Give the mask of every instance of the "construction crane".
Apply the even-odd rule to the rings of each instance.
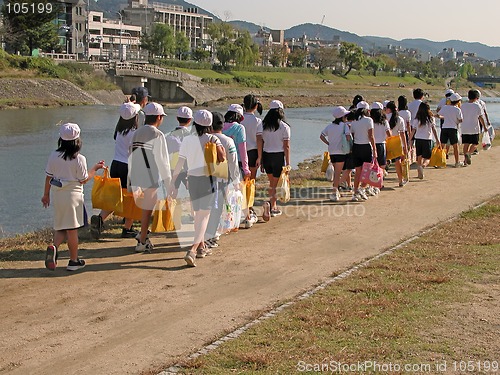
[[[319,40],[320,35],[320,31],[321,25],[322,27],[325,19],[325,15],[323,15],[321,22],[318,26],[317,31],[315,38],[317,40]]]

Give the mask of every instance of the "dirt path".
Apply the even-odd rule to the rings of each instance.
[[[153,254],[133,254],[134,240],[109,240],[85,246],[82,254],[88,265],[81,273],[68,274],[65,270],[66,259],[60,259],[60,268],[53,273],[45,270],[40,260],[0,263],[0,348],[0,373],[28,374],[136,374],[183,358],[204,344],[241,325],[276,303],[292,298],[329,276],[361,260],[374,255],[429,226],[433,225],[500,193],[500,175],[498,171],[500,146],[473,157],[473,166],[460,169],[426,170],[426,181],[413,180],[403,189],[398,188],[392,172],[387,182],[388,190],[364,203],[329,203],[326,194],[304,199],[294,199],[284,209],[284,215],[270,221],[222,238],[221,245],[212,256],[198,261],[198,268],[186,268],[183,259],[184,252],[171,239],[159,234],[152,239],[156,246]]]

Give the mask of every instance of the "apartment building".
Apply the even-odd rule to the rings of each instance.
[[[128,24],[142,27],[144,33],[149,33],[153,23],[162,23],[171,26],[175,32],[182,32],[187,36],[190,41],[191,50],[198,48],[206,48],[208,38],[207,31],[208,25],[213,22],[213,17],[198,13],[198,8],[185,8],[182,6],[170,4],[155,2],[148,3],[148,0],[129,0],[128,6],[122,10],[123,18],[123,22]]]

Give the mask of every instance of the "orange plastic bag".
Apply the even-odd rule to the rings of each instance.
[[[123,198],[120,178],[109,178],[109,167],[103,167],[103,176],[94,176],[94,181],[91,195],[93,208],[95,208],[107,211],[123,210]]]
[[[446,153],[445,149],[436,147],[435,146],[432,150],[431,158],[429,164],[430,167],[446,167]]]
[[[205,175],[208,176],[214,175],[217,162],[217,147],[215,143],[211,142],[207,142],[205,145],[204,155],[205,161]]]
[[[243,200],[242,209],[247,209],[245,208],[253,207],[255,199],[255,179],[248,179],[246,180],[241,182],[241,191],[243,195]]]
[[[386,158],[387,160],[391,160],[404,155],[403,148],[401,141],[401,139],[399,135],[395,135],[395,136],[388,137],[386,140]]]
[[[180,228],[180,213],[181,215],[180,207],[177,207],[177,203],[176,200],[162,200],[158,201],[157,205],[153,213],[153,220],[151,228],[151,232],[166,232],[175,230]]]
[[[136,205],[135,200],[133,194],[126,189],[122,189],[123,201],[122,210],[115,210],[113,215],[119,216],[125,218],[136,220],[141,220],[142,213],[142,209]]]
[[[324,173],[326,173],[328,166],[330,163],[330,157],[328,152],[326,151],[325,150],[323,160],[321,168],[321,172]]]

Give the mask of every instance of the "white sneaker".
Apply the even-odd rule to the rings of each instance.
[[[374,195],[378,195],[380,193],[380,189],[377,187],[375,187],[371,190],[376,194]]]
[[[355,195],[354,193],[351,199],[352,202],[358,202],[362,201],[362,199],[359,195],[355,193]]]
[[[417,168],[418,175],[418,179],[421,179],[421,181],[424,177],[423,167],[419,165]]]
[[[339,201],[339,197],[338,193],[336,194],[334,193],[329,196],[330,201],[334,202],[338,202]]]
[[[373,189],[373,187],[369,186],[368,187],[363,190],[365,190],[365,194],[368,196],[376,196],[376,194]]]
[[[139,240],[135,248],[135,252],[142,252],[151,253],[151,252],[154,247],[149,238],[147,238],[145,243],[141,243]]]
[[[363,200],[368,200],[368,196],[366,194],[364,189],[358,189],[357,193],[355,194]]]
[[[257,223],[258,221],[258,217],[255,212],[251,212],[250,214],[250,218],[249,219],[252,223],[253,224]]]

